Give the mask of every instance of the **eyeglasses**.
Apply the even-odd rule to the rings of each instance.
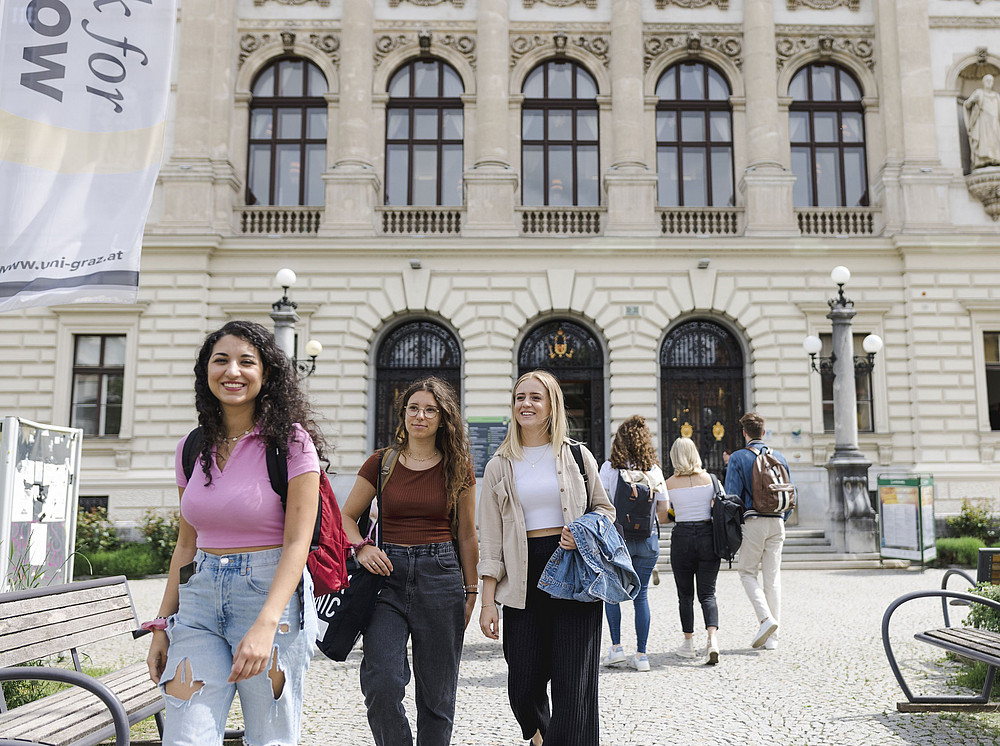
[[[422,412],[427,419],[433,419],[437,417],[439,413],[439,409],[435,407],[419,407],[415,405],[410,405],[405,410],[407,415],[411,417],[415,417]]]

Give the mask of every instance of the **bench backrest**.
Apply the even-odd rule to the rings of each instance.
[[[122,576],[112,577],[0,594],[0,667],[10,666],[53,655],[136,630],[138,622],[126,578]]]

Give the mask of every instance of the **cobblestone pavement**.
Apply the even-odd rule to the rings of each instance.
[[[672,576],[663,573],[661,585],[649,587],[653,618],[649,647],[651,672],[642,673],[626,668],[600,669],[601,745],[666,746],[749,744],[814,745],[909,745],[944,746],[1000,743],[1000,714],[905,714],[896,712],[895,703],[903,698],[887,664],[880,637],[881,616],[891,600],[908,591],[940,587],[943,571],[792,570],[783,572],[783,620],[779,649],[754,651],[748,645],[758,625],[734,570],[719,574],[721,662],[715,668],[673,656],[681,638]],[[463,659],[453,743],[457,745],[504,746],[522,743],[506,699],[506,669],[499,643],[485,639],[477,629],[478,610],[468,630]],[[352,746],[371,743],[357,672],[362,652],[356,650],[344,664],[317,657],[308,674],[302,745]],[[914,690],[926,692],[947,688],[949,672],[938,650],[912,640],[914,632],[942,624],[940,602],[929,600],[907,604],[893,617],[893,646]],[[164,580],[152,579],[131,583],[140,618],[152,618],[157,607]],[[92,650],[96,662],[122,662],[146,657],[143,640]],[[631,605],[622,610],[625,651],[634,650]],[[414,709],[411,684],[404,704],[412,720]],[[695,639],[704,647],[704,632]]]

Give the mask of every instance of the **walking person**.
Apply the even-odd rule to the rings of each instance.
[[[587,448],[579,445],[582,470],[566,435],[568,427],[562,391],[557,380],[548,372],[536,370],[519,377],[511,396],[512,421],[506,437],[485,469],[479,512],[482,590],[481,629],[488,638],[500,639],[499,605],[503,606],[503,653],[508,666],[508,697],[523,737],[537,746],[544,740],[546,746],[599,746],[598,676],[601,635],[602,603],[553,598],[538,588],[538,580],[557,546],[572,552],[577,546],[568,525],[592,510],[613,521],[615,513],[599,477],[596,460]],[[551,680],[551,709],[546,689]]]
[[[675,440],[670,449],[670,457],[673,473],[666,481],[669,498],[669,507],[673,510],[675,522],[671,538],[671,567],[677,591],[679,612],[684,639],[676,652],[681,657],[692,659],[700,657],[694,641],[694,600],[696,589],[707,634],[705,654],[708,664],[715,665],[719,659],[718,634],[719,619],[715,591],[720,562],[714,551],[711,512],[715,489],[711,476],[704,470],[696,444],[689,438],[682,437]],[[660,508],[662,515],[667,511]]]
[[[753,469],[757,455],[763,448],[780,462],[788,474],[787,461],[783,455],[767,446],[763,440],[765,432],[764,417],[752,411],[739,419],[747,447],[734,452],[729,458],[725,486],[726,493],[740,496],[746,509],[742,543],[737,557],[737,570],[745,591],[754,610],[759,627],[751,642],[751,648],[777,649],[781,606],[780,569],[781,556],[785,534],[784,522],[789,513],[761,513],[753,508]]]
[[[234,696],[239,693],[244,718],[246,743],[293,745],[299,741],[304,679],[318,631],[310,577],[306,564],[318,508],[319,468],[325,445],[291,365],[269,331],[255,323],[234,320],[206,337],[195,363],[195,400],[202,441],[192,477],[186,477],[182,456],[186,437],[177,447],[175,468],[180,500],[179,532],[158,617],[142,626],[154,632],[147,661],[151,678],[166,696],[163,744],[174,746],[222,745],[226,722]],[[287,453],[288,479],[286,508],[271,487],[266,462],[266,451],[277,448]]]
[[[366,460],[342,510],[344,531],[361,566],[374,573],[387,577],[364,635],[360,681],[372,733],[377,746],[403,746],[414,742],[402,700],[411,675],[406,643],[411,642],[418,746],[447,746],[451,740],[456,702],[458,675],[464,634],[475,604],[478,588],[476,572],[478,553],[475,519],[474,475],[468,442],[456,394],[448,382],[432,376],[410,384],[397,402],[397,441],[387,451],[378,451]],[[356,520],[370,509],[386,455],[396,460],[382,494],[382,550],[360,534]]]
[[[621,641],[621,608],[619,604],[605,604],[605,611],[612,643],[603,661],[605,667],[627,662],[629,666],[639,671],[650,671],[647,646],[650,623],[650,609],[647,595],[650,578],[659,556],[658,528],[654,516],[658,504],[667,505],[667,487],[653,446],[650,432],[644,418],[634,414],[621,423],[616,433],[609,459],[601,466],[600,477],[607,494],[614,498],[622,479],[625,485],[645,484],[654,497],[650,510],[649,522],[650,528],[649,535],[644,538],[625,537],[625,543],[640,582],[640,589],[633,602],[636,639],[636,650],[633,656],[626,656]]]

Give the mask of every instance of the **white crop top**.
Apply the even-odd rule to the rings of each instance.
[[[562,527],[564,523],[556,465],[551,443],[543,446],[522,447],[524,458],[512,461],[516,489],[521,506],[527,531],[549,528]]]
[[[715,494],[715,489],[713,483],[684,488],[673,488],[669,490],[669,502],[674,511],[674,519],[678,522],[706,521],[711,519],[711,502]]]

